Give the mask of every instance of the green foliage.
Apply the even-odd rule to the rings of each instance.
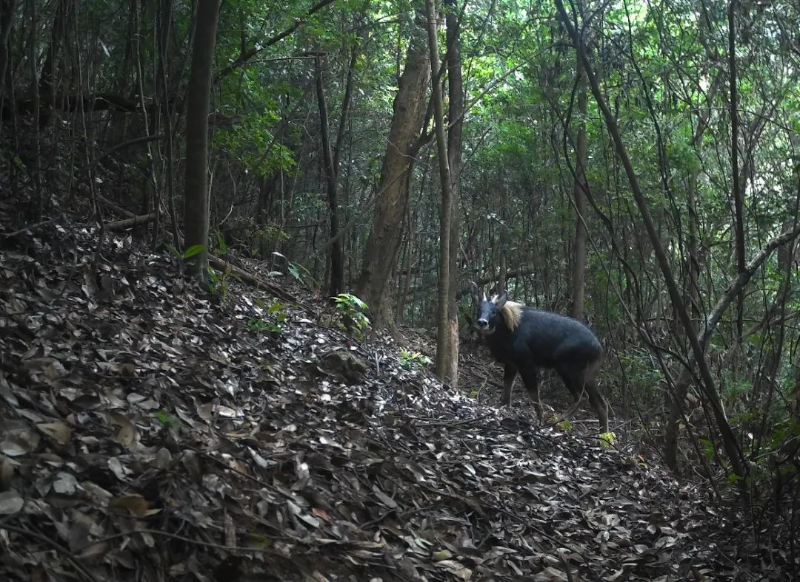
[[[265,303],[262,299],[257,299],[257,305],[270,316],[268,320],[255,317],[249,318],[245,324],[245,328],[254,333],[261,333],[266,332],[275,337],[279,336],[283,331],[285,323],[287,319],[286,306],[277,299],[273,299],[269,304]]]
[[[227,270],[223,273],[219,273],[213,268],[209,266],[207,270],[209,292],[213,295],[223,299],[227,297],[229,286],[228,280],[230,276],[229,272]]]
[[[269,330],[270,325],[262,319],[253,317],[248,319],[245,323],[245,328],[253,332],[260,332]]]
[[[212,249],[212,251],[224,256],[228,251],[228,246],[224,239],[221,231],[218,228],[215,232],[215,234],[217,245],[216,249]]]
[[[430,358],[418,352],[407,350],[405,348],[401,348],[400,353],[400,358],[399,358],[401,366],[407,369],[420,369],[424,367],[429,366],[432,362]]]
[[[610,431],[609,432],[601,433],[599,437],[599,443],[602,448],[611,448],[616,441],[616,434]]]
[[[180,255],[183,259],[187,259],[195,256],[202,252],[205,248],[205,245],[193,245],[187,249]]]
[[[156,420],[166,427],[171,431],[178,433],[180,433],[183,428],[183,423],[176,417],[160,411],[155,416]]]
[[[716,451],[714,445],[710,439],[704,438],[699,438],[699,446],[705,457],[706,461],[711,461],[715,457]]]
[[[248,170],[258,176],[265,177],[278,170],[289,171],[297,164],[290,149],[278,142],[268,128],[276,124],[279,118],[275,112],[260,115],[254,114],[249,114],[242,118],[240,122],[228,129],[219,132],[215,135],[214,146],[218,156],[224,154],[234,158]]]
[[[314,286],[316,283],[309,270],[299,263],[294,262],[290,262],[287,267],[290,275],[299,283],[307,287]]]
[[[656,406],[663,398],[663,374],[654,357],[649,353],[642,350],[632,350],[628,353],[622,353],[618,355],[621,371],[626,379],[631,392],[636,395],[644,407]]]
[[[364,339],[366,330],[371,326],[370,321],[365,312],[368,308],[367,304],[357,297],[349,293],[341,293],[334,298],[336,308],[339,315],[338,323],[341,329],[353,332],[358,339]]]

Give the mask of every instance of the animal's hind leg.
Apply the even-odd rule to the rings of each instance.
[[[538,374],[535,366],[529,364],[520,367],[520,374],[530,397],[534,404],[535,411],[540,422],[541,422],[543,414],[542,406],[539,395],[538,382]]]
[[[572,396],[575,403],[579,402],[581,395],[580,386],[571,372],[565,368],[559,367],[556,370],[563,383],[567,388]]]
[[[608,432],[608,408],[607,403],[597,387],[595,375],[596,376],[598,364],[594,363],[588,366],[584,371],[582,375],[583,385],[589,397],[590,402],[596,413],[600,424],[600,429],[602,433]]]
[[[581,381],[582,372],[577,369],[571,369],[565,366],[558,366],[556,369],[564,384],[571,394],[573,399],[573,405],[563,413],[562,418],[568,418],[572,416],[578,408],[584,395],[584,388]]]
[[[607,403],[599,391],[594,381],[586,382],[586,391],[589,396],[590,402],[596,413],[600,424],[600,429],[602,433],[608,432],[608,416]]]
[[[518,372],[516,366],[510,363],[505,364],[504,377],[504,388],[501,405],[505,406],[509,406],[511,402],[511,399],[513,384]]]
[[[601,432],[608,432],[608,425],[607,404],[597,387],[595,377],[598,367],[597,363],[591,363],[582,370],[570,371],[565,368],[560,368],[558,371],[562,378],[565,384],[572,394],[576,404],[566,415],[572,414],[579,404],[581,397],[585,394],[588,398],[590,405],[595,412],[599,421]]]

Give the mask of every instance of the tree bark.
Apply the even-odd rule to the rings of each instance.
[[[498,269],[497,286],[495,292],[501,294],[507,291],[507,280],[508,262],[507,258],[509,245],[508,238],[508,199],[507,182],[502,174],[497,176],[499,195],[499,212],[500,220],[498,224],[499,236],[499,245],[494,249],[498,258]]]
[[[41,69],[38,79],[38,98],[48,103],[49,108],[43,108],[38,111],[39,116],[38,123],[40,128],[44,128],[54,116],[58,98],[55,89],[57,84],[56,77],[61,53],[66,43],[67,33],[74,21],[75,3],[68,0],[59,0],[55,7],[55,14],[50,34],[50,42],[46,52],[46,57]],[[34,61],[33,68],[37,67]],[[34,12],[39,7],[35,6]],[[34,50],[38,49],[34,46]],[[38,108],[38,104],[34,107]]]
[[[3,102],[6,73],[8,69],[10,56],[9,47],[9,39],[11,27],[13,20],[13,13],[15,8],[16,0],[3,0],[0,3],[0,106]]]
[[[317,53],[315,60],[316,92],[320,117],[322,146],[325,169],[328,202],[330,213],[330,236],[333,241],[330,248],[330,278],[329,295],[334,297],[340,294],[344,289],[344,260],[341,237],[339,237],[339,215],[337,185],[337,176],[338,172],[335,166],[332,151],[329,130],[328,113],[323,84],[321,57]]]
[[[794,365],[794,404],[795,408],[794,412],[795,416],[800,415],[800,348],[797,348],[797,354],[796,359]]]
[[[448,314],[450,275],[450,249],[451,203],[451,181],[444,122],[444,116],[439,54],[437,35],[437,15],[433,0],[426,0],[427,24],[432,84],[432,98],[434,106],[434,117],[441,188],[440,229],[437,334],[437,348],[435,366],[436,375],[447,384],[446,372],[448,368],[449,319]]]
[[[573,190],[576,212],[576,226],[573,251],[572,294],[571,316],[578,320],[582,320],[584,316],[585,272],[587,256],[587,231],[584,223],[587,203],[585,191],[587,187],[585,172],[587,157],[586,128],[587,100],[585,73],[581,60],[577,58],[576,73],[578,77],[578,94],[577,105],[579,117],[578,129],[576,139],[576,160]]]
[[[425,97],[430,71],[428,53],[422,35],[414,34],[409,44],[405,68],[400,78],[398,91],[394,103],[394,112],[377,190],[379,196],[363,257],[361,274],[356,287],[358,296],[367,303],[374,326],[379,327],[392,324],[386,321],[386,313],[392,309],[387,303],[387,284],[397,256],[402,235],[401,227],[408,202],[408,175],[412,160],[409,156],[422,127],[426,106]]]
[[[450,264],[449,271],[448,326],[449,333],[447,367],[444,375],[450,379],[450,386],[455,389],[458,384],[459,354],[459,327],[457,293],[458,289],[458,261],[460,237],[460,183],[462,148],[462,137],[464,102],[460,45],[460,21],[457,12],[457,0],[445,0],[446,13],[448,86],[449,106],[448,119],[450,123],[447,146],[451,181],[451,213],[449,258]]]
[[[737,266],[737,272],[742,273],[745,268],[745,240],[743,214],[743,195],[740,182],[738,149],[739,133],[738,99],[737,88],[737,71],[735,49],[735,16],[736,0],[731,0],[728,7],[728,42],[729,56],[731,136],[731,150],[733,193],[735,213],[735,243]],[[744,295],[742,291],[737,299],[737,341],[741,342],[743,329]]]
[[[708,399],[718,427],[728,459],[743,488],[746,475],[746,466],[738,442],[726,417],[710,371],[704,357],[701,345],[694,333],[694,328],[682,298],[667,257],[651,216],[649,206],[642,190],[621,136],[614,116],[606,102],[592,68],[584,45],[563,4],[563,0],[555,0],[563,23],[571,37],[584,66],[592,93],[602,113],[616,150],[627,176],[635,202],[641,215],[660,268],[662,272],[673,307],[680,320],[689,340],[703,380],[703,391]]]
[[[199,279],[205,281],[207,275],[208,257],[209,203],[207,167],[208,147],[208,120],[210,105],[210,94],[214,54],[219,12],[220,0],[198,0],[197,17],[187,101],[186,158],[184,209],[185,249],[198,245],[202,247],[202,251],[189,259],[189,272]]]

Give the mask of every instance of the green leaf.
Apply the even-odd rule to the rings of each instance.
[[[184,251],[183,258],[186,259],[193,257],[200,253],[205,249],[205,245],[193,245]]]
[[[613,445],[616,440],[616,436],[614,432],[609,431],[601,434],[599,438],[599,443],[602,448],[609,448]]]
[[[220,230],[217,230],[215,234],[216,234],[217,241],[219,249],[222,254],[226,254],[228,248],[223,236]]]

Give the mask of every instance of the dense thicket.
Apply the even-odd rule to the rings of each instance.
[[[675,470],[688,463],[718,488],[721,474],[798,529],[800,420],[800,291],[797,240],[800,203],[800,9],[796,2],[745,3],[702,0],[579,2],[492,0],[436,4],[440,74],[432,76],[425,2],[400,0],[293,2],[234,0],[220,4],[210,90],[208,173],[210,250],[253,254],[326,293],[353,292],[366,299],[376,323],[433,329],[442,295],[436,292],[444,259],[440,254],[442,178],[439,154],[448,151],[452,195],[450,305],[459,307],[462,332],[470,324],[466,281],[497,285],[519,301],[586,319],[604,340],[608,354],[603,384],[618,420],[662,451]],[[0,7],[0,103],[2,113],[3,189],[13,195],[20,223],[34,223],[63,210],[102,223],[126,215],[150,215],[136,233],[156,246],[182,247],[194,224],[184,224],[184,198],[206,185],[189,179],[194,120],[190,77],[198,19],[208,1],[2,0]],[[449,151],[436,135],[434,86],[443,93],[442,111]]]

